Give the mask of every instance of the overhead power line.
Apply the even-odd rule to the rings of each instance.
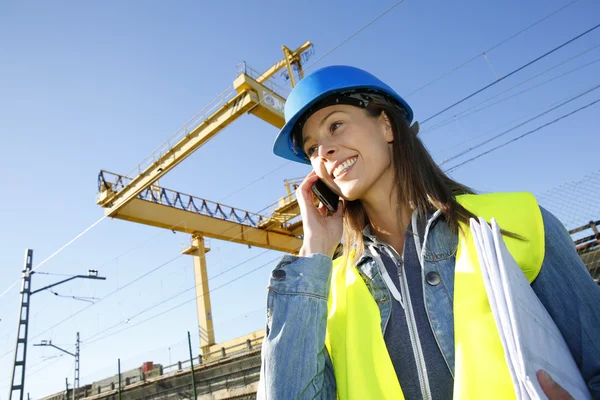
[[[363,26],[347,37],[338,44],[325,53],[325,54],[315,61],[307,66],[304,70],[306,71],[314,67],[314,65],[321,61],[335,51],[365,30],[394,9],[406,0],[400,0],[387,9],[385,10],[369,22]]]
[[[83,341],[82,347],[87,347],[92,344],[99,341],[122,332],[129,329],[147,322],[183,306],[204,296],[204,294],[198,295],[193,298],[180,303],[173,307],[160,313],[138,322],[132,325],[127,326],[122,329],[103,336],[94,340],[90,340],[111,330],[117,326],[116,325],[106,328]],[[271,264],[280,257],[276,257],[261,265],[221,285],[210,290],[208,294],[227,286],[242,278]],[[128,318],[130,320],[152,309],[156,308],[183,293],[195,288],[197,285],[171,297],[151,307]],[[254,257],[236,265],[222,272],[215,277],[222,275],[264,254],[271,250],[267,250]],[[53,365],[58,361],[58,359],[51,363],[44,365],[40,368],[27,374],[28,378],[29,377]],[[45,359],[38,363],[31,366],[30,369],[34,368],[39,365],[44,364],[49,360]],[[75,347],[74,346],[67,347],[68,352]],[[61,355],[53,358],[59,358]],[[121,321],[119,325],[123,324]],[[232,321],[224,321],[228,322]]]
[[[36,335],[32,337],[32,340],[38,337],[60,325],[70,319],[92,307],[104,300],[120,291],[157,271],[173,262],[183,256],[183,253],[176,256],[145,273],[130,281],[111,292],[94,303],[71,314],[55,324]],[[244,235],[244,231],[238,235],[227,240],[228,241],[232,241]],[[228,228],[219,233],[221,235],[234,228]],[[212,278],[214,278],[223,274],[231,270],[230,268]],[[13,352],[10,351],[0,356],[0,359]],[[270,205],[257,212],[260,213],[273,205]],[[245,262],[251,261],[258,256],[245,260]],[[265,254],[268,250],[259,254],[260,255]],[[231,269],[233,269],[242,264],[238,264]],[[182,221],[175,225],[178,225],[185,221]],[[203,257],[201,258],[206,258],[206,253]]]
[[[82,342],[84,348],[96,342],[117,334],[163,315],[198,299],[204,296],[204,294],[200,294],[191,299],[185,301],[158,314],[152,316],[136,323],[125,327],[117,331],[105,335],[93,340],[90,340],[109,331],[116,327],[117,325],[113,325],[99,332]],[[210,293],[227,286],[275,262],[280,257],[275,257],[267,262],[239,276],[228,281],[221,285],[209,290]],[[178,296],[179,294],[162,301],[149,308],[130,317],[129,320],[150,310],[154,309]],[[218,275],[221,275],[251,260],[247,260],[225,271]],[[186,289],[183,293],[193,289],[197,286]],[[264,255],[268,250],[259,255]],[[121,321],[118,325],[123,325]]]
[[[183,302],[171,308],[132,325],[129,325],[122,329],[103,336],[97,339],[90,341],[92,339],[115,328],[118,325],[114,325],[99,332],[82,342],[83,343],[82,347],[86,347],[96,342],[124,331],[163,315],[173,310],[183,306],[205,295],[202,293],[201,295]],[[235,278],[221,285],[210,290],[208,294],[229,285],[240,279],[269,265],[279,258],[278,256],[254,269]],[[168,298],[155,305],[130,317],[129,320],[159,306],[167,302],[178,295]],[[256,256],[228,269],[217,275],[218,276],[222,275],[271,250],[267,250],[257,256]],[[60,360],[55,360],[54,362],[47,364],[32,372],[28,373],[28,377],[33,375],[49,367]],[[30,369],[45,363],[46,359],[31,366]],[[68,352],[75,347],[74,346],[67,347]],[[197,285],[184,291],[185,292],[195,288]],[[123,324],[121,321],[119,325]]]
[[[588,94],[597,89],[600,88],[600,84],[598,84],[581,93],[572,97],[561,103],[523,122],[488,139],[461,152],[450,157],[443,161],[439,164],[440,166],[445,164],[460,157],[489,143],[498,138],[507,134],[524,125],[549,113],[559,108],[564,106],[577,99]]]
[[[188,292],[197,288],[202,283],[199,283],[173,295],[168,298],[163,300],[140,311],[128,317],[126,320],[129,321],[143,314],[184,294]],[[256,255],[241,262],[210,278],[214,279],[227,273],[271,251],[272,250],[266,250]],[[100,332],[103,333],[123,324],[123,321],[120,321],[115,324],[107,328]],[[99,335],[97,332],[96,334],[85,340],[89,340]]]
[[[121,286],[95,302],[73,313],[41,332],[32,337],[32,340],[36,339],[44,334],[85,311],[120,291],[157,271],[173,262],[184,255],[180,254],[161,264],[156,267]],[[248,259],[244,262],[224,271],[216,276],[215,277],[219,276],[257,257],[257,256]],[[228,240],[230,241],[243,236],[243,232],[238,235]],[[9,351],[1,355],[0,354],[0,359],[13,352]],[[231,229],[231,227],[221,232],[221,235]],[[268,250],[259,254],[260,255],[265,254]],[[206,257],[206,253],[203,257]]]
[[[520,123],[533,117],[540,113],[545,111],[570,98],[570,94],[569,96],[565,96],[557,100],[536,109],[528,114],[512,120],[508,122],[504,125],[500,127],[496,127],[486,131],[486,132],[469,137],[459,142],[452,146],[448,147],[448,150],[452,150],[458,148],[467,143],[469,143],[476,139],[486,137],[491,133],[504,130],[516,124]]]
[[[459,70],[485,54],[490,52],[495,49],[520,35],[530,29],[577,2],[579,0],[574,0],[552,12],[549,14],[517,32],[505,39],[453,68],[444,73],[425,84],[407,94],[406,98],[424,89],[434,83]]]
[[[173,258],[149,271],[120,287],[111,292],[107,295],[101,298],[97,301],[83,308],[82,308],[66,317],[53,325],[34,336],[29,340],[33,340],[41,336],[74,317],[78,315],[108,298],[125,288],[165,266],[169,264],[177,259],[184,254],[180,254]],[[10,350],[1,355],[0,354],[0,359],[8,355],[8,354],[12,354],[14,350]]]
[[[122,332],[149,321],[174,310],[185,305],[197,300],[198,298],[203,297],[203,293],[202,295],[194,297],[168,309],[136,323],[114,332],[105,335],[91,341],[87,340],[84,343],[84,345],[90,345],[106,338]],[[276,261],[280,257],[277,257],[261,265],[254,269],[210,290],[208,293],[211,293],[232,283],[247,276],[248,275],[261,269],[271,264]],[[108,329],[99,333],[100,334],[108,331]],[[162,302],[155,307],[157,307],[164,302]]]
[[[457,169],[488,154],[501,148],[502,148],[544,128],[562,120],[590,107],[600,102],[600,98],[594,101],[589,103],[584,106],[553,120],[510,140],[493,148],[478,155],[469,159],[446,170],[444,170],[448,173],[453,172]]]
[[[166,231],[161,230],[159,233],[152,235],[144,241],[132,246],[124,252],[113,258],[101,264],[100,267],[94,269],[99,269],[106,265],[108,262],[113,261],[148,243],[152,240],[161,235]],[[89,306],[84,308],[77,311],[58,323],[42,333],[44,333],[71,318],[86,310],[86,309],[95,305],[95,303]],[[36,274],[46,275],[65,276],[72,276],[72,275],[53,273],[44,272],[36,271]],[[127,284],[121,287],[104,297],[109,297],[114,294],[126,287],[130,285]],[[168,231],[180,225],[186,221],[182,220],[168,228]],[[12,350],[0,355],[0,360],[7,355],[12,353]],[[159,269],[155,269],[147,273],[146,272],[146,276],[153,272]],[[169,261],[170,263],[176,259],[173,259]],[[137,277],[134,281],[140,280]],[[161,267],[167,265],[168,263],[161,266]],[[97,300],[101,301],[102,299]]]
[[[600,23],[582,33],[574,37],[558,46],[529,62],[521,66],[491,83],[481,88],[467,96],[445,108],[422,121],[421,124],[424,124],[434,118],[449,110],[471,98],[495,85],[522,70],[564,47],[600,27]]]
[[[600,61],[600,57],[594,60],[585,64],[572,69],[554,77],[548,79],[538,84],[506,97],[480,108],[477,107],[490,101],[549,72],[585,54],[599,47],[600,47],[600,43],[594,46],[549,68],[506,89],[464,110],[445,120],[440,122],[433,126],[420,132],[421,135],[432,132],[457,120],[474,114],[519,95],[566,76],[572,73],[587,67]]]
[[[57,250],[48,257],[41,262],[31,270],[33,272],[42,266],[58,254],[69,246],[96,226],[106,218],[106,215],[96,221],[86,228],[80,233]],[[5,291],[0,294],[0,299],[10,291],[14,287],[22,280],[18,278],[13,284],[8,287]]]
[[[267,176],[291,164],[292,163],[291,161],[287,161],[258,178],[250,182],[244,186],[239,189],[234,191],[218,200],[219,203],[228,198],[236,194],[241,192],[249,187],[262,180]]]

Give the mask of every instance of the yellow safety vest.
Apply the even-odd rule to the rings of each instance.
[[[338,399],[404,399],[403,394],[384,341],[379,308],[351,260],[345,265],[340,257],[334,262],[328,308],[328,318],[325,344],[332,360],[336,382]],[[454,399],[506,399],[515,398],[515,392],[496,325],[490,307],[469,226],[462,224],[456,257],[454,291],[455,366],[454,389]],[[489,221],[495,217],[502,229],[519,235],[526,240],[520,240],[504,237],[508,248],[530,282],[536,278],[541,268],[544,256],[544,229],[541,213],[533,195],[526,193],[495,193],[483,195],[464,195],[456,197],[459,203],[474,214]]]

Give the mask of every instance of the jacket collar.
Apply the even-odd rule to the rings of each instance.
[[[365,245],[363,255],[352,265],[358,266],[368,258],[373,259],[369,245],[373,244],[376,245],[383,243],[373,234],[370,224],[368,224],[362,229],[363,240]],[[428,229],[437,219],[441,213],[438,211],[430,211],[425,218],[420,218],[417,225],[418,227],[418,234],[420,239],[420,243],[424,244],[426,239],[426,234],[429,234],[430,230]],[[409,230],[411,229],[409,224]]]

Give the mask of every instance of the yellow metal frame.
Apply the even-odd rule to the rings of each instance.
[[[261,83],[266,81],[270,78],[282,68],[286,66],[289,62],[297,62],[301,70],[300,55],[305,52],[309,50],[312,46],[311,42],[307,41],[294,51],[290,52],[292,57],[291,61],[288,54],[284,53],[285,58],[279,61],[272,66],[266,71],[257,78],[257,82]],[[288,49],[284,45],[283,48]]]
[[[279,251],[291,253],[297,252],[301,246],[302,240],[288,231],[262,228],[254,228],[249,226],[167,206],[159,203],[135,198],[121,209],[116,218],[129,221],[196,235]]]
[[[105,207],[105,213],[114,218],[121,208],[128,203],[190,155],[220,131],[246,112],[253,106],[258,103],[258,96],[253,91],[244,91],[230,100],[212,115],[172,147],[168,152],[138,175],[126,186],[110,198],[110,202],[100,202],[101,206]]]
[[[183,252],[194,256],[194,269],[198,323],[200,335],[200,346],[203,354],[210,351],[210,346],[215,344],[214,324],[213,325],[208,277],[205,257],[207,250],[202,236],[192,235],[192,246]]]
[[[252,77],[243,72],[234,80],[233,87],[238,92],[186,134],[136,176],[121,186],[104,181],[96,202],[105,209],[105,214],[111,217],[192,234],[192,245],[183,252],[194,257],[198,318],[202,353],[207,354],[215,349],[236,345],[265,334],[263,330],[223,344],[215,345],[215,341],[205,256],[208,250],[204,244],[204,236],[254,246],[292,253],[297,252],[301,245],[302,226],[301,221],[289,222],[299,216],[299,208],[288,184],[287,195],[271,217],[254,227],[163,204],[141,199],[140,195],[150,187],[160,196],[161,188],[157,185],[157,181],[223,129],[245,113],[250,113],[280,129],[284,124],[283,108],[286,100],[266,85],[268,80],[280,70],[286,67],[293,87],[296,83],[293,66],[297,66],[300,80],[304,77],[300,56],[313,45],[308,40],[294,51],[282,46],[284,57],[258,76]]]

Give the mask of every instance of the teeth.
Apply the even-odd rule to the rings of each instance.
[[[346,171],[349,168],[357,161],[357,156],[353,158],[348,160],[338,166],[334,169],[333,174],[334,178],[340,175]]]

